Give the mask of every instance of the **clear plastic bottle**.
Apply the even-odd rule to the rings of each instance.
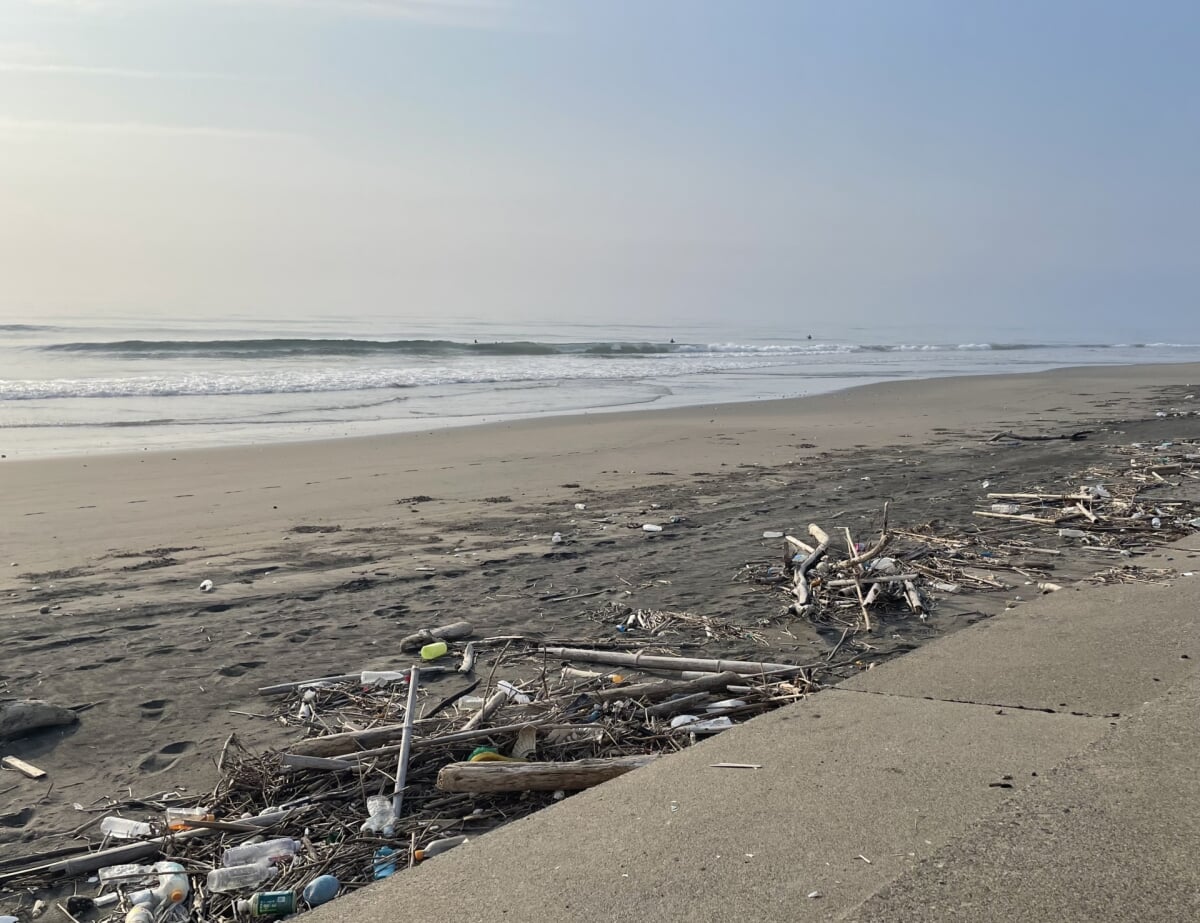
[[[257,862],[214,869],[207,875],[207,886],[210,891],[225,893],[258,887],[269,879],[275,874],[275,870],[268,860],[262,860]]]
[[[193,808],[167,808],[165,815],[168,829],[172,831],[181,831],[189,828],[191,820],[210,821],[215,819],[209,808],[205,807],[197,807]]]
[[[153,866],[148,866],[128,863],[105,867],[98,870],[99,880],[103,883],[108,883],[114,881],[135,881],[149,877],[154,871]]]
[[[103,835],[120,839],[136,839],[150,836],[152,832],[150,824],[116,816],[107,816],[101,822],[99,828]]]
[[[427,859],[449,850],[468,841],[469,837],[464,835],[449,837],[432,840],[426,847],[414,851],[414,860],[421,861]]]
[[[261,860],[272,861],[287,858],[296,854],[301,845],[300,841],[289,838],[279,838],[256,843],[249,843],[226,849],[223,854],[222,865],[229,866],[251,864]]]

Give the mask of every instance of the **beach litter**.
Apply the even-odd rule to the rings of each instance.
[[[580,615],[594,627],[589,637],[559,638],[519,635],[480,637],[469,621],[449,622],[404,637],[396,662],[260,687],[272,720],[296,733],[288,747],[263,750],[231,734],[214,758],[218,780],[210,792],[119,796],[79,808],[91,817],[43,852],[0,860],[0,895],[70,895],[69,906],[96,919],[227,923],[250,915],[298,913],[444,853],[575,792],[639,768],[762,712],[802,699],[830,681],[904,648],[886,641],[898,626],[928,631],[947,595],[959,605],[973,593],[1057,592],[1072,585],[1061,567],[1068,557],[1091,563],[1083,583],[1149,582],[1172,577],[1175,571],[1136,565],[1129,558],[1200,530],[1200,494],[1183,490],[1200,477],[1200,443],[1125,446],[1128,466],[1088,469],[1068,489],[980,494],[974,522],[951,528],[937,521],[899,529],[884,506],[870,531],[810,523],[798,535],[780,532],[778,558],[746,564],[737,575],[773,601],[757,627],[806,620],[828,639],[828,651],[804,662],[700,656],[705,645],[753,650],[767,645],[765,633],[710,613],[606,603]],[[570,589],[542,595],[541,601],[566,603],[598,594]],[[762,769],[756,763],[713,763],[713,768]]]

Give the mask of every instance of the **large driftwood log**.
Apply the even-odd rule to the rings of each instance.
[[[553,791],[562,790],[577,790],[590,787],[645,765],[657,758],[654,753],[610,758],[585,759],[564,763],[550,763],[464,762],[449,764],[439,771],[436,784],[439,790],[450,792]]]
[[[577,661],[658,669],[684,671],[690,670],[717,673],[728,671],[743,675],[754,675],[762,673],[794,673],[802,671],[802,666],[778,663],[699,659],[649,655],[611,651],[546,646],[539,650],[547,656]]]
[[[461,621],[429,629],[423,629],[402,639],[400,643],[400,651],[405,652],[416,650],[425,645],[440,640],[446,641],[470,637],[474,631],[472,625],[465,621]]]

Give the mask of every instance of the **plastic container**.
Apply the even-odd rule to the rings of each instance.
[[[238,911],[254,917],[283,916],[296,912],[298,908],[297,896],[295,891],[277,891],[275,892],[260,892],[247,899],[238,902]]]
[[[99,829],[103,835],[120,839],[136,839],[151,836],[152,830],[148,823],[136,821],[116,816],[108,816],[101,821]]]
[[[130,902],[135,905],[142,905],[156,909],[156,913],[182,902],[188,895],[190,888],[189,881],[183,866],[176,862],[165,861],[154,864],[153,870],[157,875],[157,885],[153,888],[136,891],[129,895]]]
[[[389,847],[382,845],[375,853],[373,859],[373,878],[379,880],[387,878],[396,872],[397,866],[396,851]]]
[[[435,839],[422,849],[415,850],[413,855],[416,861],[422,861],[449,850],[468,841],[469,837],[465,835]]]
[[[368,815],[368,819],[360,826],[360,832],[373,832],[389,836],[393,835],[396,818],[393,808],[394,804],[393,796],[385,795],[368,796],[366,806]]]
[[[420,650],[420,655],[422,659],[427,661],[434,660],[443,656],[447,653],[448,647],[445,641],[438,641],[424,645]]]
[[[158,883],[152,892],[155,897],[154,905],[160,908],[181,903],[188,895],[190,888],[190,883],[184,868],[180,863],[169,861],[164,861],[154,864],[154,870],[158,875]]]
[[[340,890],[340,882],[336,877],[326,874],[317,877],[310,881],[304,888],[301,895],[302,899],[311,907],[319,906],[336,898]]]
[[[254,863],[230,866],[214,869],[207,875],[207,886],[210,891],[224,893],[255,888],[267,881],[275,874],[275,870],[268,860],[263,860]]]
[[[168,808],[165,813],[167,828],[171,831],[177,831],[189,829],[191,820],[210,821],[215,819],[209,808],[205,807],[195,808]]]
[[[98,870],[98,876],[101,883],[107,883],[115,881],[134,881],[147,878],[155,872],[152,866],[129,863],[104,867]]]
[[[273,861],[290,857],[298,851],[301,845],[299,841],[291,838],[278,838],[256,843],[249,843],[226,849],[223,854],[222,864],[228,866],[252,864],[261,861]]]

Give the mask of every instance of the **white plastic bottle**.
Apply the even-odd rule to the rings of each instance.
[[[301,845],[299,841],[291,838],[278,838],[257,843],[250,843],[226,849],[223,854],[222,865],[229,866],[251,864],[261,860],[272,861],[287,858],[294,855],[299,849]]]
[[[257,887],[265,882],[275,874],[275,869],[266,859],[257,862],[214,869],[207,875],[207,886],[210,891],[225,893]]]
[[[107,836],[122,839],[136,839],[151,836],[152,830],[148,823],[136,821],[117,816],[108,816],[103,819],[99,826],[101,833]]]
[[[464,835],[435,839],[422,849],[415,850],[414,857],[417,861],[423,861],[451,849],[468,841],[469,837]]]
[[[158,877],[155,888],[138,891],[130,895],[131,903],[161,910],[180,903],[187,897],[190,889],[190,883],[183,866],[177,862],[161,861],[154,865],[152,870]]]

